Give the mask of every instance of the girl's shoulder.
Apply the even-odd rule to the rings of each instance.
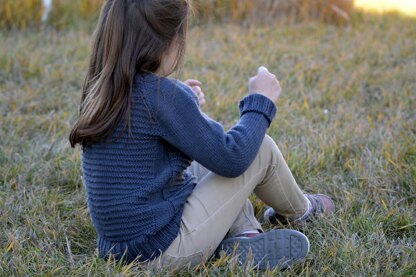
[[[175,99],[177,100],[186,98],[191,99],[198,104],[198,100],[196,96],[193,92],[191,88],[184,83],[176,79],[171,78],[163,77],[150,73],[145,73],[136,75],[134,83],[137,91],[144,94],[148,98],[157,98],[159,101],[165,99],[169,101]]]

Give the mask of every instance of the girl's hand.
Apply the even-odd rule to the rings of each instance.
[[[270,73],[266,67],[263,66],[258,69],[257,75],[249,79],[249,93],[257,93],[265,96],[271,100],[272,102],[276,102],[279,97],[281,93],[281,87],[279,82],[274,74]]]
[[[192,79],[190,79],[183,82],[191,88],[198,98],[199,105],[202,106],[206,104],[205,94],[204,93],[201,88],[202,83],[200,81]]]

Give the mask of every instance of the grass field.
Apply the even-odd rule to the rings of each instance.
[[[246,94],[247,80],[259,65],[265,64],[282,82],[283,94],[278,104],[278,116],[268,132],[279,144],[302,189],[312,193],[326,193],[333,196],[338,207],[335,216],[309,225],[303,230],[311,240],[311,252],[306,261],[283,273],[284,276],[416,276],[416,82],[415,19],[393,16],[354,16],[350,25],[341,28],[321,23],[308,23],[245,28],[234,25],[204,25],[190,30],[188,54],[179,78],[197,77],[203,82],[208,101],[206,112],[229,128],[238,118],[237,102]],[[85,194],[80,176],[79,150],[71,150],[67,141],[68,131],[77,114],[81,85],[84,77],[91,36],[90,30],[73,29],[65,31],[47,29],[38,31],[0,32],[0,276],[40,276],[127,276],[152,274],[135,266],[125,267],[101,260],[95,251],[95,235],[86,207]],[[244,267],[240,268],[225,260],[214,261],[181,275],[199,275],[228,276],[261,274]],[[263,205],[254,198],[256,211],[260,217]],[[279,272],[262,272],[270,276]]]

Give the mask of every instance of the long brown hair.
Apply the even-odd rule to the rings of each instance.
[[[83,89],[79,117],[73,127],[69,137],[70,143],[73,148],[77,144],[85,146],[91,143],[102,141],[113,133],[119,123],[124,119],[125,127],[129,126],[131,117],[132,83],[135,75],[147,72],[155,72],[160,68],[163,55],[170,49],[170,45],[174,42],[179,45],[175,63],[169,74],[176,70],[184,54],[187,28],[189,5],[187,0],[107,0],[103,6],[98,25],[95,32],[89,66]]]

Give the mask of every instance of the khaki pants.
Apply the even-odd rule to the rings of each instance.
[[[254,161],[244,174],[236,178],[227,178],[214,174],[195,162],[190,167],[191,172],[197,177],[198,183],[185,205],[180,228],[180,233],[167,250],[148,264],[152,269],[163,268],[174,270],[196,265],[209,259],[226,235],[233,236],[240,234],[245,231],[256,229],[261,230],[261,226],[254,216],[253,208],[248,198],[253,191],[265,204],[274,208],[279,214],[292,218],[299,218],[306,212],[308,205],[306,198],[294,179],[280,151],[271,137],[266,136]]]

